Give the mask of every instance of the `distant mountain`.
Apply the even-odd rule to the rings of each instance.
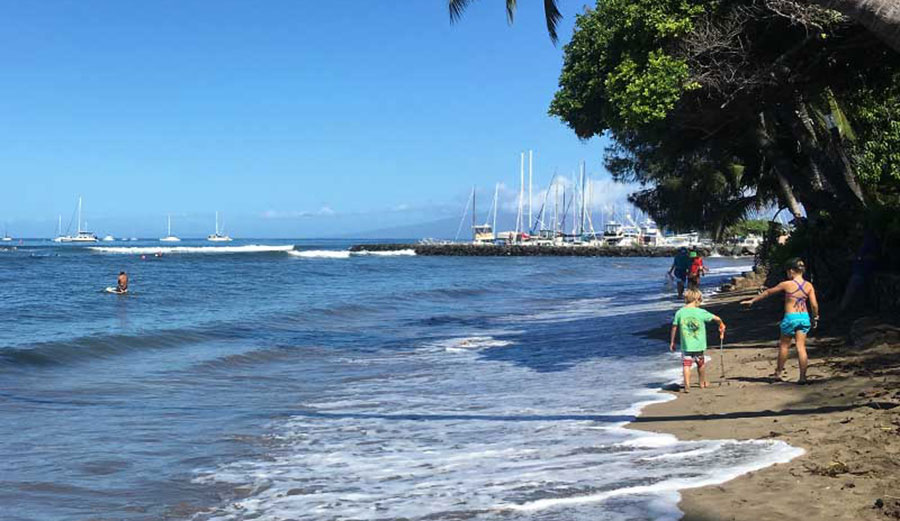
[[[422,223],[380,228],[346,234],[344,234],[340,237],[347,238],[372,239],[391,239],[416,240],[424,238],[449,239],[453,239],[459,222],[458,219],[449,218],[434,221]]]

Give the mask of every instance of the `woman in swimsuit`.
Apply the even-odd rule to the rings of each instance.
[[[806,347],[806,338],[810,329],[817,327],[819,318],[819,309],[813,284],[803,279],[805,265],[802,260],[795,258],[788,261],[787,270],[788,279],[750,299],[741,302],[741,304],[750,307],[753,303],[781,292],[785,292],[784,310],[785,314],[780,326],[780,341],[777,365],[774,376],[777,380],[782,378],[792,339],[796,344],[800,369],[800,375],[798,383],[805,385],[808,362]],[[812,311],[813,317],[811,322],[808,310]]]

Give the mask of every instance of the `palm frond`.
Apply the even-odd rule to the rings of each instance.
[[[557,26],[562,17],[562,15],[557,6],[557,0],[544,0],[545,17],[548,33],[553,44],[556,45],[558,41]]]
[[[506,0],[506,8],[507,20],[509,24],[513,24],[515,14],[517,1],[515,0]]]
[[[461,18],[463,13],[468,6],[472,0],[448,0],[448,7],[449,9],[451,22],[456,22]]]
[[[557,26],[562,17],[557,4],[558,0],[544,0],[545,19],[549,37],[555,46],[558,41]],[[474,1],[472,0],[448,0],[448,7],[450,15],[451,23],[457,22],[462,16],[467,7]],[[506,0],[506,11],[508,23],[513,23],[517,6],[517,0]]]

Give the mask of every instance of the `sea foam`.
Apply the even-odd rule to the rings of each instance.
[[[294,250],[287,252],[292,256],[303,258],[330,259],[345,259],[350,257],[350,252],[346,250]]]
[[[225,254],[275,252],[290,251],[294,249],[294,245],[242,245],[238,246],[162,246],[140,247],[114,247],[100,246],[88,247],[89,250],[100,253],[112,254],[151,255],[158,254]]]

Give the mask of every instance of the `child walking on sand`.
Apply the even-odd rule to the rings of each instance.
[[[807,371],[808,361],[805,343],[809,331],[817,326],[819,318],[819,309],[813,284],[804,279],[805,265],[798,257],[788,260],[787,267],[787,273],[788,279],[750,299],[740,302],[749,308],[753,303],[781,292],[785,292],[784,309],[784,317],[780,325],[780,342],[776,370],[773,377],[779,380],[784,376],[786,362],[792,340],[794,340],[797,349],[800,372],[798,383],[803,384],[807,383]],[[811,321],[807,308],[811,309],[813,317]]]
[[[680,342],[684,381],[684,392],[688,394],[690,387],[691,366],[696,362],[701,389],[709,386],[706,374],[705,361],[705,352],[707,348],[706,322],[714,321],[718,323],[720,338],[724,338],[724,334],[726,327],[721,318],[701,308],[702,293],[695,288],[688,288],[684,295],[686,305],[677,311],[674,317],[671,330],[670,351],[675,351],[675,343],[676,335],[680,328]]]

